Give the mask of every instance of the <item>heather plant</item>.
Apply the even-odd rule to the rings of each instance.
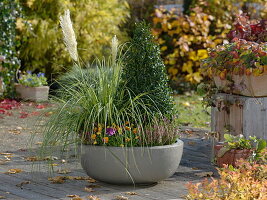
[[[168,81],[165,66],[160,56],[160,52],[159,47],[154,41],[150,28],[145,22],[137,23],[134,31],[132,40],[130,42],[130,47],[126,54],[124,61],[125,61],[125,66],[123,69],[123,73],[122,78],[125,84],[130,91],[132,96],[137,96],[141,94],[147,94],[141,97],[144,105],[148,106],[153,113],[160,111],[161,114],[166,115],[173,115],[173,100],[171,96],[171,92],[168,86]]]

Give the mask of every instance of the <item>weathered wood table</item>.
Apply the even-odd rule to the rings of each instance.
[[[211,131],[219,133],[219,140],[222,140],[225,133],[229,133],[235,135],[242,134],[246,137],[251,136],[256,136],[263,139],[267,139],[267,97],[248,97],[230,94],[220,93],[215,96],[216,100],[216,107],[213,107],[211,113]]]

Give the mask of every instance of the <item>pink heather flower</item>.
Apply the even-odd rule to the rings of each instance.
[[[114,128],[107,128],[106,130],[106,134],[109,136],[111,136],[115,134],[116,133],[116,129]]]

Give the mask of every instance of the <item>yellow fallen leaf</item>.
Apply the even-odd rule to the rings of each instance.
[[[76,197],[80,197],[77,195],[66,195],[66,196],[71,198]]]
[[[67,169],[60,169],[56,172],[60,174],[66,174],[71,173],[71,171]]]
[[[52,163],[51,166],[58,166],[60,164]]]
[[[128,197],[124,197],[124,196],[119,195],[115,197],[115,200],[128,200],[129,198]]]
[[[0,199],[6,199],[6,197],[2,196],[0,196]]]
[[[89,177],[89,179],[87,181],[90,183],[95,183],[97,181],[94,179]]]
[[[8,174],[14,174],[22,172],[22,170],[20,169],[11,169],[6,172]]]
[[[55,176],[57,177],[49,178],[47,179],[53,183],[58,184],[64,183],[66,179],[66,177],[62,176]]]
[[[13,153],[0,153],[0,155],[13,155]]]
[[[189,102],[183,102],[182,105],[184,105],[186,107],[190,107],[191,106]]]
[[[137,195],[137,193],[135,192],[125,192],[126,195]]]
[[[32,156],[30,157],[26,157],[25,160],[28,161],[35,162],[33,161],[38,161],[41,160],[36,157],[36,156]]]
[[[102,200],[96,196],[87,196],[87,199],[92,200]]]
[[[94,190],[93,189],[89,187],[85,187],[84,190],[87,192],[94,192]]]

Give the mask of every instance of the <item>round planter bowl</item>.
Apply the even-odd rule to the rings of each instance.
[[[152,184],[163,180],[173,175],[179,166],[183,151],[183,143],[181,140],[177,140],[177,142],[171,145],[148,147],[108,147],[104,146],[82,145],[81,152],[81,163],[83,168],[90,177],[103,182],[114,184]]]

